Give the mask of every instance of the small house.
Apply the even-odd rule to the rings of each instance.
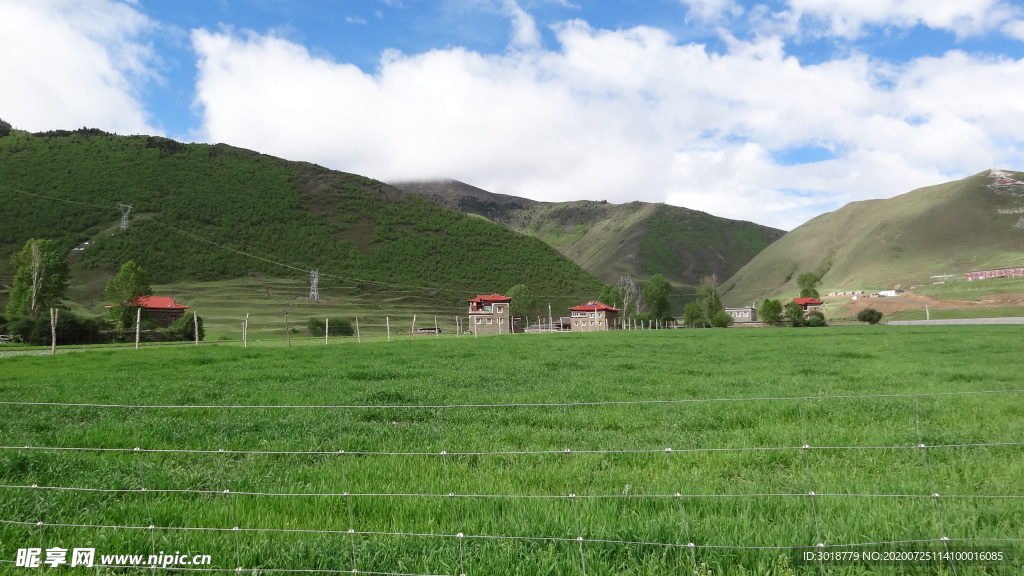
[[[184,316],[185,312],[189,307],[175,302],[173,297],[155,296],[141,296],[134,302],[128,304],[129,306],[141,308],[141,317],[151,319],[163,327],[170,327],[174,321]],[[108,310],[112,306],[107,306]]]
[[[757,310],[753,307],[741,307],[739,308],[725,308],[725,310],[732,318],[734,323],[752,323],[757,322]]]
[[[570,308],[572,325],[571,330],[575,332],[607,331],[617,328],[617,315],[620,310],[596,301],[589,301],[582,305]]]
[[[812,311],[820,311],[824,302],[814,298],[794,298],[791,303],[799,304],[803,308],[804,316],[808,316]]]
[[[511,298],[496,293],[488,295],[480,295],[468,300],[469,306],[469,326],[468,331],[474,334],[491,334],[512,333],[512,326],[510,315],[510,306]]]

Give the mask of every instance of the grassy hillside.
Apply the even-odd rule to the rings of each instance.
[[[125,260],[134,259],[151,272],[155,283],[220,280],[261,274],[302,280],[312,268],[321,271],[321,286],[355,288],[365,291],[387,288],[417,289],[454,302],[479,292],[501,291],[526,281],[536,294],[557,295],[572,301],[595,296],[600,282],[539,240],[514,233],[498,225],[443,208],[374,180],[305,163],[288,161],[224,145],[185,144],[148,136],[120,136],[85,129],[34,135],[18,131],[0,139],[0,269],[0,285],[10,285],[9,255],[31,237],[55,239],[63,248],[85,247],[71,253],[77,278],[87,280],[93,295],[102,290],[103,279]],[[130,230],[121,233],[119,203],[131,204]]]
[[[839,290],[902,288],[935,282],[930,277],[945,274],[960,274],[972,270],[1018,266],[1024,261],[1024,228],[1021,223],[1024,212],[1024,185],[997,184],[999,178],[987,171],[962,180],[916,190],[891,199],[854,202],[836,211],[822,215],[795,229],[766,249],[738,272],[724,285],[726,302],[731,303],[747,302],[767,296],[797,293],[796,276],[803,272],[816,271],[823,273],[822,293]],[[1024,173],[1002,172],[1011,179],[1024,180]]]
[[[634,202],[619,205],[593,201],[547,203],[493,193],[453,180],[398,183],[394,184],[405,191],[425,197],[445,207],[481,216],[515,230],[541,239],[605,282],[614,283],[625,272],[643,280],[659,272],[677,286],[693,286],[705,275],[716,274],[722,279],[727,278],[767,246],[783,235],[783,231],[745,222],[716,217],[694,210],[662,204]]]

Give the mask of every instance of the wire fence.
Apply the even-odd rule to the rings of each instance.
[[[972,493],[945,492],[929,458],[948,450],[1018,450],[1024,442],[1009,438],[970,442],[925,443],[921,401],[954,402],[970,398],[1018,401],[1023,389],[821,396],[696,398],[582,402],[463,404],[244,405],[138,404],[0,401],[0,407],[44,416],[47,410],[83,409],[122,413],[131,419],[147,413],[181,412],[214,421],[212,413],[244,415],[266,411],[310,411],[427,410],[436,415],[435,430],[454,449],[358,450],[279,450],[250,447],[218,447],[214,437],[209,448],[149,447],[145,438],[128,445],[0,445],[0,454],[79,453],[103,458],[103,454],[195,456],[249,457],[260,463],[264,457],[340,457],[342,462],[362,462],[369,458],[440,458],[445,474],[436,482],[453,486],[451,491],[315,491],[239,488],[228,473],[217,480],[224,488],[158,487],[139,470],[136,486],[69,484],[0,484],[0,492],[33,494],[38,518],[0,518],[0,525],[39,531],[59,529],[145,533],[252,534],[436,540],[452,543],[450,565],[459,567],[450,574],[473,574],[473,560],[466,560],[466,542],[516,542],[575,546],[579,574],[600,573],[590,549],[596,546],[682,551],[690,558],[685,567],[698,570],[698,551],[764,551],[835,550],[930,545],[949,551],[953,545],[1008,546],[1014,552],[1024,540],[1017,533],[957,534],[963,522],[952,522],[943,506],[960,502],[1018,503],[1024,493],[983,491]],[[738,403],[797,404],[800,445],[614,447],[603,449],[582,447],[572,431],[579,413],[602,408],[648,410],[670,407],[734,406]],[[575,460],[585,455],[663,457],[673,459],[731,453],[769,453],[789,452],[803,455],[802,491],[609,493],[584,486],[585,471],[573,469],[584,464]],[[393,501],[397,511],[409,501],[468,502],[471,507],[457,509],[455,524],[474,525],[472,502],[565,502],[569,508],[570,534],[498,533],[466,529],[459,531],[378,530],[361,527],[353,503],[363,499],[377,506],[382,501]],[[336,501],[348,512],[347,527],[262,525],[257,521],[212,525],[164,525],[154,520],[150,497],[229,498],[233,516],[241,498],[255,499]],[[695,531],[695,501],[745,502],[768,499],[806,503],[812,541],[767,544],[706,541]],[[910,406],[916,443],[885,445],[815,445],[806,408],[810,402],[829,404],[846,401],[863,402],[898,401]],[[850,453],[874,450],[919,453],[929,489],[918,492],[817,491],[816,468],[809,455],[818,452]],[[561,415],[561,446],[557,449],[521,450],[459,450],[457,434],[445,430],[440,413],[504,409],[543,411]],[[932,538],[828,540],[829,519],[819,507],[830,501],[842,502],[853,499],[929,503],[934,517]],[[560,458],[564,465],[565,490],[532,492],[464,492],[449,465],[457,457],[533,457]],[[592,525],[592,511],[580,509],[583,502],[666,502],[679,508],[679,519],[672,528],[677,537],[664,540],[617,538]],[[59,519],[69,510],[43,506],[48,494],[91,494],[144,499],[152,521],[145,525],[109,522],[87,522]],[[436,573],[403,571],[398,564],[394,570],[360,569],[354,540],[351,567],[243,566],[240,559],[235,567],[173,568],[190,572],[300,573],[345,573],[419,576]],[[100,564],[104,567],[132,570],[139,566]],[[828,573],[829,564],[818,561],[818,573]],[[343,465],[341,482],[352,484]],[[943,563],[956,574],[957,562]],[[232,426],[222,418],[218,426]]]

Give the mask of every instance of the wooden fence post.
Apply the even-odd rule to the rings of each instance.
[[[56,327],[59,311],[55,308],[51,308],[50,312],[51,326],[51,355],[55,355],[56,347]]]
[[[135,348],[139,350],[140,344],[140,331],[141,311],[141,307],[137,309],[136,329],[135,336]]]
[[[288,321],[288,313],[286,312],[284,313],[285,323],[285,329],[287,337],[287,342],[289,347],[291,346],[291,342],[289,326]]]
[[[389,343],[391,340],[390,325],[389,321],[389,317],[386,317],[387,340]]]
[[[193,312],[194,334],[195,342],[195,346],[199,346],[199,329],[198,324],[197,313],[194,309]]]
[[[355,323],[357,339],[357,343],[361,343],[361,338],[358,317],[355,318]]]
[[[329,318],[325,318],[325,346],[329,343],[328,339],[329,335]]]

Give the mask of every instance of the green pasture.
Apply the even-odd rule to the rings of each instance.
[[[359,319],[361,333],[371,338],[386,338],[387,324],[391,324],[393,336],[409,335],[414,314],[419,327],[433,326],[435,315],[443,334],[453,334],[455,330],[455,315],[465,315],[466,305],[453,302],[451,294],[431,293],[420,290],[388,290],[365,294],[354,288],[334,287],[320,288],[320,301],[309,301],[309,280],[260,277],[213,282],[168,284],[154,287],[154,294],[175,295],[176,300],[192,307],[204,320],[207,341],[242,340],[242,322],[249,316],[249,341],[286,341],[285,315],[295,343],[310,336],[307,323],[310,317],[344,319],[354,324]]]
[[[211,555],[214,569],[271,575],[276,570],[419,574],[764,574],[1020,574],[1024,559],[1024,397],[1019,360],[1024,354],[1024,329],[1015,326],[863,327],[813,329],[681,330],[413,339],[357,344],[353,337],[318,346],[225,345],[92,350],[55,356],[0,358],[0,542],[0,573],[27,574],[12,563],[20,547],[96,547],[97,554],[174,552]],[[1002,546],[1015,556],[998,567],[926,563],[804,563],[797,556],[820,542],[838,552],[870,548],[845,545],[903,541],[898,550],[942,551],[947,546]],[[131,570],[92,569],[82,574],[122,574]]]

